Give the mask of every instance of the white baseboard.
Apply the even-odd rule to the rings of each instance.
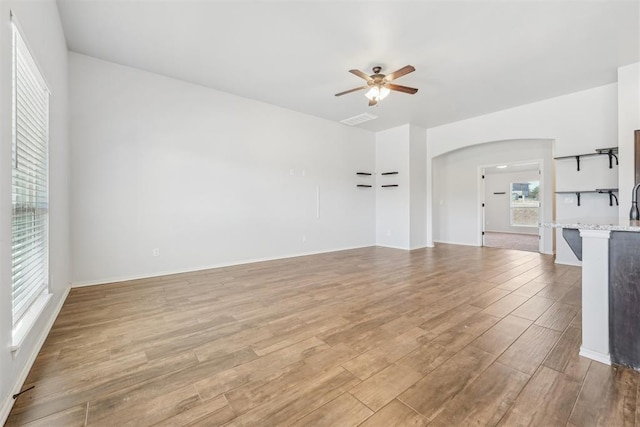
[[[591,350],[580,347],[579,355],[596,361],[607,365],[611,365],[611,360],[609,354],[605,354]]]
[[[36,343],[28,357],[26,362],[5,400],[0,410],[0,425],[4,425],[7,419],[15,401],[12,396],[20,391],[44,343],[68,296],[71,287],[67,285],[67,287],[44,327],[41,332]]]
[[[447,244],[465,246],[480,247],[480,245],[471,243],[465,243],[448,241],[438,240],[434,240],[434,243]]]
[[[582,267],[582,262],[578,260],[574,261],[558,261],[557,257],[556,256],[555,264],[572,266],[581,267]]]
[[[0,425],[4,425],[14,404],[14,400],[11,396],[16,393],[13,391],[8,395],[3,403],[2,408],[0,408]]]
[[[319,251],[305,252],[274,257],[257,258],[227,263],[223,263],[184,269],[158,272],[154,273],[128,276],[119,276],[108,278],[82,282],[72,282],[71,288],[101,285],[129,281],[186,273],[208,270],[218,268],[249,264],[270,261],[300,257],[347,250],[358,249],[376,246],[375,244],[361,246],[345,247]]]
[[[406,251],[410,250],[409,248],[405,247],[396,246],[390,245],[376,244],[376,246],[381,247],[393,249],[397,249]]]

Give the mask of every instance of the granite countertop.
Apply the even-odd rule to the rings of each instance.
[[[640,221],[622,220],[616,217],[600,217],[596,218],[576,218],[557,220],[553,222],[545,223],[540,223],[540,227],[553,228],[564,228],[588,230],[600,230],[619,231],[640,232]]]

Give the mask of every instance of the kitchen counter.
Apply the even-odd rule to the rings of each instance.
[[[613,363],[628,366],[640,370],[640,233],[640,221],[620,220],[616,218],[580,218],[563,220],[550,223],[541,223],[540,226],[562,229],[562,235],[576,255],[582,262],[582,342],[579,355],[607,364]]]
[[[540,227],[568,229],[591,230],[619,231],[640,232],[640,221],[622,220],[615,217],[607,217],[605,218],[584,218],[559,220],[551,223],[540,223]]]

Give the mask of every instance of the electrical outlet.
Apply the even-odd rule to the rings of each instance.
[[[387,230],[387,234],[386,232],[387,236],[391,236],[391,230]]]
[[[289,171],[289,175],[293,176],[295,173],[294,169],[290,169]]]
[[[306,243],[307,239],[306,234],[303,234],[302,237],[302,242],[305,243]]]
[[[154,248],[152,252],[153,257],[158,257],[160,254],[160,249],[158,248]]]

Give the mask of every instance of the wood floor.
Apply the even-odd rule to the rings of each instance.
[[[533,253],[442,244],[434,249],[406,251],[374,247],[72,290],[24,386],[36,386],[18,399],[6,425],[53,426],[183,426],[280,426],[453,426],[457,425],[618,426],[640,424],[639,373],[626,369],[609,367],[578,356],[580,340],[580,268],[554,265],[551,257]]]
[[[523,251],[539,252],[539,238],[538,234],[503,233],[486,231],[484,235],[484,246],[494,248],[511,249]]]

